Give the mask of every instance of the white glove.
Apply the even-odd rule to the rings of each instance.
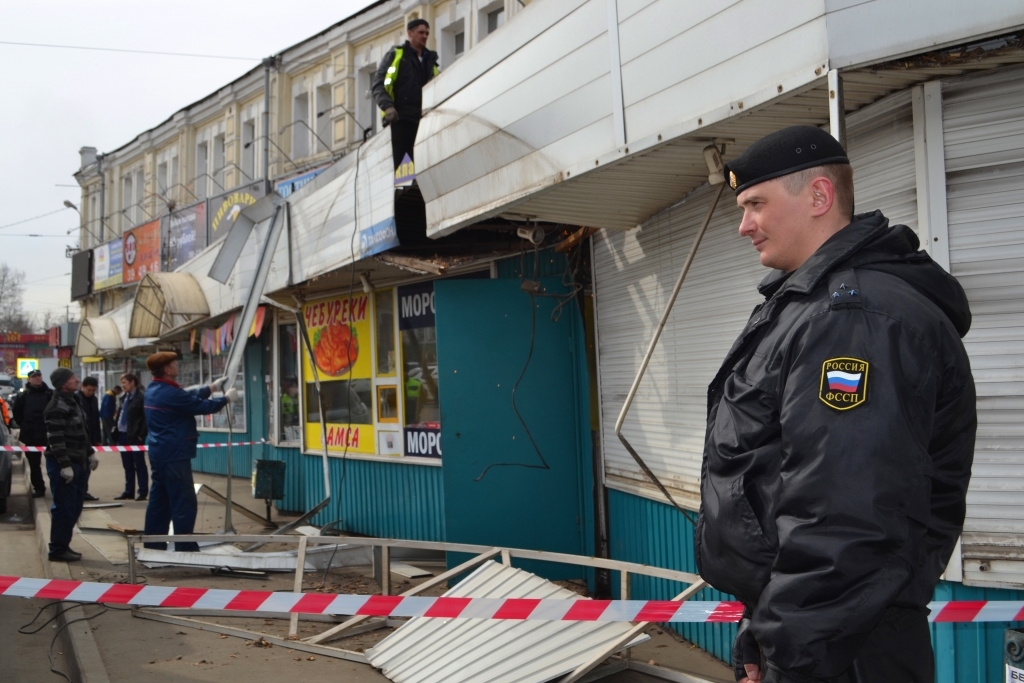
[[[227,380],[226,376],[216,379],[211,385],[213,392],[223,391],[224,386]]]
[[[97,457],[93,454],[88,456],[88,464],[90,471],[94,471],[98,468],[99,462]]]
[[[237,389],[231,386],[225,393],[225,398],[227,398],[228,402],[233,403],[239,401],[239,393]]]
[[[61,469],[60,472],[60,476],[64,479],[66,483],[71,483],[74,478],[74,471],[72,467],[68,466]]]

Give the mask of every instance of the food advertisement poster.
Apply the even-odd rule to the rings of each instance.
[[[343,296],[307,303],[302,311],[313,352],[313,359],[303,347],[303,376],[307,385],[307,397],[313,392],[313,376],[314,370],[320,380],[327,425],[326,439],[329,452],[376,453],[376,441],[372,422],[373,406],[372,393],[369,389],[372,376],[372,353],[370,296],[361,292],[350,297]],[[306,431],[306,446],[311,449],[319,449],[322,439],[318,406],[307,400]]]
[[[123,280],[125,284],[141,281],[148,272],[160,272],[161,251],[160,234],[160,219],[144,224],[126,232],[123,237]]]

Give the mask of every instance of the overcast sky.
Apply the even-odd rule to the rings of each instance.
[[[92,145],[101,152],[116,149],[185,106],[209,94],[259,64],[259,60],[307,38],[370,4],[373,0],[294,0],[271,2],[263,0],[177,0],[173,3],[132,0],[34,0],[30,3],[0,0],[0,54],[5,65],[0,83],[0,155],[0,227],[61,209],[64,200],[80,203],[80,194],[72,174],[79,168],[79,148]],[[78,318],[78,305],[70,302],[70,260],[65,257],[65,246],[77,244],[78,215],[67,208],[51,216],[0,229],[0,260],[26,273],[25,309],[32,314],[50,310],[62,317],[69,303],[73,320]],[[252,62],[7,45],[2,41],[251,57]]]

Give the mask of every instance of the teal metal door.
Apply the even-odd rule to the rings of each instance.
[[[589,555],[590,506],[590,448],[585,351],[581,318],[575,300],[563,306],[558,321],[551,320],[556,298],[524,294],[517,279],[449,280],[435,282],[437,338],[446,541],[492,545]],[[550,578],[573,578],[585,575],[577,568],[516,562]],[[541,280],[548,292],[565,291],[558,278]]]

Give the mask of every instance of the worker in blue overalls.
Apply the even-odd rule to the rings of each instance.
[[[146,512],[145,535],[166,535],[173,520],[175,535],[188,535],[193,533],[198,508],[192,473],[191,460],[196,457],[198,436],[195,416],[218,412],[229,402],[238,401],[239,394],[233,386],[221,397],[210,399],[210,395],[219,389],[223,379],[192,391],[181,388],[176,381],[179,371],[176,352],[158,352],[147,357],[147,365],[154,378],[145,396],[145,413],[148,430],[147,443],[152,474],[150,497]],[[196,543],[175,543],[175,551],[198,552],[199,548]],[[166,543],[145,543],[147,548],[166,549]]]

